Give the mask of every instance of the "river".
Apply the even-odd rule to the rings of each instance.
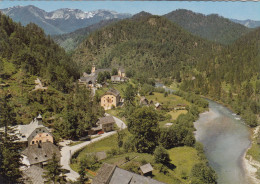
[[[245,171],[243,163],[243,157],[246,151],[249,147],[251,142],[250,137],[250,130],[237,115],[233,114],[230,110],[223,106],[208,99],[209,103],[209,111],[204,113],[200,114],[200,118],[194,123],[196,129],[195,136],[197,141],[201,142],[204,146],[205,153],[210,165],[216,172],[218,176],[218,184],[246,184],[250,183]]]

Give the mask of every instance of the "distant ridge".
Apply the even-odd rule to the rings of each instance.
[[[130,14],[118,13],[113,11],[105,10],[99,10],[87,12],[77,9],[68,9],[70,8],[59,9],[51,12],[47,12],[41,9],[31,5],[26,6],[17,6],[4,9],[0,10],[3,13],[7,15],[15,21],[17,22],[21,22],[22,25],[26,25],[32,22],[43,28],[46,34],[54,35],[59,34],[68,33],[76,30],[80,28],[83,28],[88,26],[99,22],[102,20],[107,20],[116,18],[121,19],[127,18],[132,16]]]
[[[226,18],[220,16],[216,14],[206,15],[200,13],[196,13],[189,10],[181,9],[176,10],[165,15],[164,16],[168,19],[177,24],[186,30],[192,33],[193,34],[212,41],[215,41],[222,44],[228,44],[232,43],[240,37],[251,31],[250,29],[240,24],[236,23],[233,22]]]

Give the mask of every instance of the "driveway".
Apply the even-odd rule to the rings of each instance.
[[[77,151],[90,144],[101,140],[114,134],[116,134],[116,131],[112,131],[112,132],[105,133],[101,135],[101,136],[89,141],[86,141],[77,145],[71,146],[64,146],[61,150],[61,164],[63,169],[66,169],[70,171],[70,172],[66,174],[68,180],[75,181],[76,181],[79,176],[79,174],[71,169],[69,163],[70,165],[70,160],[73,154]],[[120,129],[121,130],[126,128],[127,127],[123,121],[113,116],[117,125]],[[110,115],[106,113],[106,117],[108,115]]]

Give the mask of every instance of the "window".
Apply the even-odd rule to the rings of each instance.
[[[39,142],[40,143],[42,143],[41,139]]]
[[[36,160],[39,158],[35,157]]]
[[[45,135],[48,136],[48,134]]]
[[[32,141],[32,144],[34,144],[34,141]]]

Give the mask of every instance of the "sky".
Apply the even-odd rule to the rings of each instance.
[[[260,2],[240,2],[242,1],[234,2],[215,2],[207,1],[209,2],[201,1],[197,2],[193,1],[88,1],[84,0],[80,1],[20,1],[4,1],[0,0],[0,9],[6,8],[19,5],[24,6],[29,5],[33,5],[39,8],[43,9],[48,12],[58,9],[63,8],[80,9],[84,11],[91,11],[95,10],[100,9],[112,10],[121,13],[126,13],[135,14],[141,11],[145,11],[155,15],[163,15],[177,9],[186,9],[191,10],[198,13],[209,14],[218,14],[226,18],[230,18],[242,20],[250,19],[253,20],[260,20]]]

